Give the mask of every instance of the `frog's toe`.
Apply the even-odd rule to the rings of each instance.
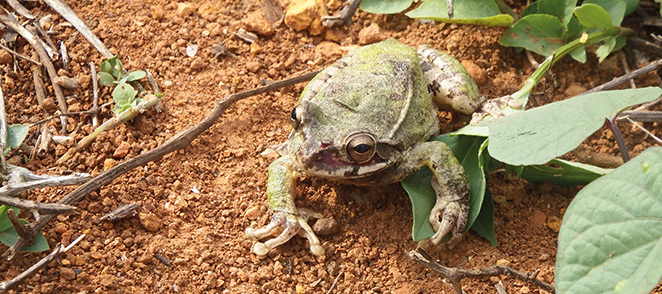
[[[279,235],[264,242],[256,242],[253,248],[253,252],[259,256],[265,256],[273,249],[285,243],[298,234],[308,239],[311,252],[315,255],[323,255],[325,252],[319,240],[307,222],[310,217],[321,217],[321,215],[312,212],[308,210],[303,210],[301,216],[285,213],[274,213],[271,223],[265,227],[257,229],[247,228],[245,233],[248,239],[253,240],[260,240],[271,236],[283,226],[284,230]]]
[[[466,223],[467,211],[460,202],[447,202],[442,200],[438,200],[435,206],[431,211],[429,220],[436,233],[430,238],[430,242],[434,245],[438,245],[442,243],[442,240],[447,234],[452,233],[452,237],[445,243],[450,247],[459,242],[463,236]]]

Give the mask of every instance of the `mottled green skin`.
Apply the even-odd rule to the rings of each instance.
[[[270,164],[267,191],[269,206],[273,214],[272,222],[290,228],[308,227],[294,203],[294,192],[297,178],[303,175],[317,176],[358,185],[383,185],[399,181],[426,166],[433,172],[432,185],[437,194],[437,203],[430,219],[440,236],[433,236],[432,241],[435,245],[451,230],[455,238],[462,234],[468,209],[468,183],[463,169],[448,147],[442,142],[425,142],[438,132],[437,106],[433,101],[428,81],[421,69],[419,56],[415,50],[393,39],[378,43],[360,48],[323,71],[311,81],[303,92],[294,112],[296,121],[287,142],[279,151],[282,157]],[[351,159],[346,148],[347,138],[358,132],[371,135],[376,140],[376,153],[369,161],[358,163]],[[258,254],[263,255],[276,245],[261,244]],[[268,234],[261,231],[257,235],[249,228],[247,236],[257,239]],[[292,237],[289,230],[286,237],[282,235],[277,238],[279,244]],[[314,238],[308,237],[311,242],[319,242]],[[315,233],[305,231],[309,236]]]

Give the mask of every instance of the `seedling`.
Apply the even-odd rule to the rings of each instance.
[[[146,76],[146,72],[142,71],[135,71],[127,72],[124,68],[117,55],[113,57],[102,62],[100,67],[100,71],[98,74],[99,81],[102,85],[115,88],[111,94],[115,103],[113,111],[117,116],[128,108],[138,105],[143,100],[136,97],[138,92],[130,85],[128,83],[144,78]]]

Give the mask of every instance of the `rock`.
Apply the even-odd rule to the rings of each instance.
[[[60,223],[55,226],[54,231],[58,234],[62,234],[67,231],[67,226],[65,224],[61,223]]]
[[[293,0],[288,7],[284,20],[286,25],[296,31],[301,31],[307,29],[313,35],[318,35],[322,33],[324,29],[321,23],[321,16],[326,16],[328,13],[323,0]]]
[[[122,142],[117,148],[113,154],[113,157],[118,159],[123,158],[128,154],[130,147],[128,143],[126,142]]]
[[[510,266],[511,262],[508,260],[504,259],[500,259],[496,261],[496,265],[499,266],[506,266],[506,267]]]
[[[326,59],[336,59],[341,57],[345,53],[344,52],[338,44],[331,42],[325,41],[316,46],[314,51],[316,55],[320,55]]]
[[[577,96],[583,93],[588,90],[586,88],[578,84],[574,83],[572,83],[564,92],[564,94],[568,97],[572,97]]]
[[[343,31],[339,29],[335,28],[333,29],[327,29],[325,32],[325,37],[324,35],[325,40],[331,41],[334,42],[339,43],[346,38],[347,38],[347,34]]]
[[[493,201],[498,204],[502,204],[506,202],[507,200],[506,196],[501,194],[497,194],[499,195],[493,195]]]
[[[318,219],[315,223],[312,228],[315,233],[320,236],[328,236],[336,234],[338,231],[339,226],[335,219],[331,217],[327,218]]]
[[[263,52],[262,47],[256,42],[250,44],[250,54],[253,56],[259,53]]]
[[[56,110],[57,108],[57,107],[54,100],[51,98],[47,98],[43,100],[42,104],[42,108],[50,113]]]
[[[71,269],[66,267],[62,267],[61,269],[60,267],[60,275],[67,280],[74,280],[76,277],[76,273]]]
[[[547,224],[548,228],[557,233],[560,231],[560,226],[561,228],[562,221],[560,218],[553,216],[548,219]]]
[[[382,33],[380,26],[373,22],[371,25],[363,29],[359,32],[358,37],[359,38],[358,43],[362,45],[366,45],[378,42],[385,40],[388,37]]]
[[[0,50],[0,64],[8,64],[12,62],[12,55],[5,50]]]
[[[272,36],[275,31],[272,25],[260,11],[256,11],[248,14],[242,21],[246,26],[248,31],[254,32],[260,35],[267,36]]]
[[[259,206],[255,206],[246,210],[244,215],[247,219],[254,220],[260,217],[261,215],[260,208]]]
[[[181,17],[185,17],[191,15],[195,10],[196,12],[196,7],[191,3],[187,2],[183,2],[181,3],[177,3],[177,15]]]
[[[197,11],[200,16],[210,21],[216,20],[218,16],[220,13],[221,7],[218,5],[216,5],[211,2],[206,2],[202,4],[201,4]]]
[[[108,158],[104,160],[103,165],[103,171],[106,171],[110,169],[116,165],[116,161],[115,160],[111,158]]]
[[[486,85],[485,84],[487,80],[487,79],[485,70],[480,67],[469,60],[462,60],[461,63],[466,69],[467,71],[473,78],[476,82],[478,86]]]
[[[67,76],[59,76],[53,79],[53,81],[59,86],[66,89],[73,90],[79,88],[79,85],[77,79],[71,78]]]
[[[151,213],[140,213],[139,216],[140,222],[144,229],[145,228],[147,231],[151,232],[155,232],[159,230],[162,226],[161,220],[155,215]]]
[[[546,219],[546,215],[542,212],[538,210],[534,210],[530,220],[531,225],[537,227],[541,227],[545,225]]]
[[[258,62],[247,62],[246,65],[247,70],[253,73],[257,72],[261,67],[261,64]]]
[[[163,19],[165,14],[162,8],[163,7],[157,6],[159,5],[155,5],[151,7],[150,12],[151,16],[154,20],[159,21]]]

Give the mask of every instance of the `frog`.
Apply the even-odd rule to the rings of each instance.
[[[295,193],[298,180],[303,177],[318,177],[345,184],[360,186],[383,186],[399,182],[424,167],[432,171],[431,185],[436,195],[436,201],[428,219],[436,233],[424,242],[433,246],[458,243],[464,234],[469,210],[469,187],[467,174],[446,143],[428,140],[439,133],[438,113],[440,109],[467,116],[479,111],[485,104],[485,98],[481,96],[475,81],[455,58],[424,44],[417,50],[394,39],[387,40],[355,49],[315,76],[304,89],[291,113],[292,129],[286,141],[276,149],[281,156],[268,166],[267,200],[271,216],[271,222],[261,228],[248,227],[244,233],[253,243],[253,252],[259,256],[264,256],[297,235],[306,237],[312,255],[320,256],[325,254],[325,249],[307,221],[324,217],[320,213],[295,205]],[[447,240],[443,239],[447,235],[452,236]]]

